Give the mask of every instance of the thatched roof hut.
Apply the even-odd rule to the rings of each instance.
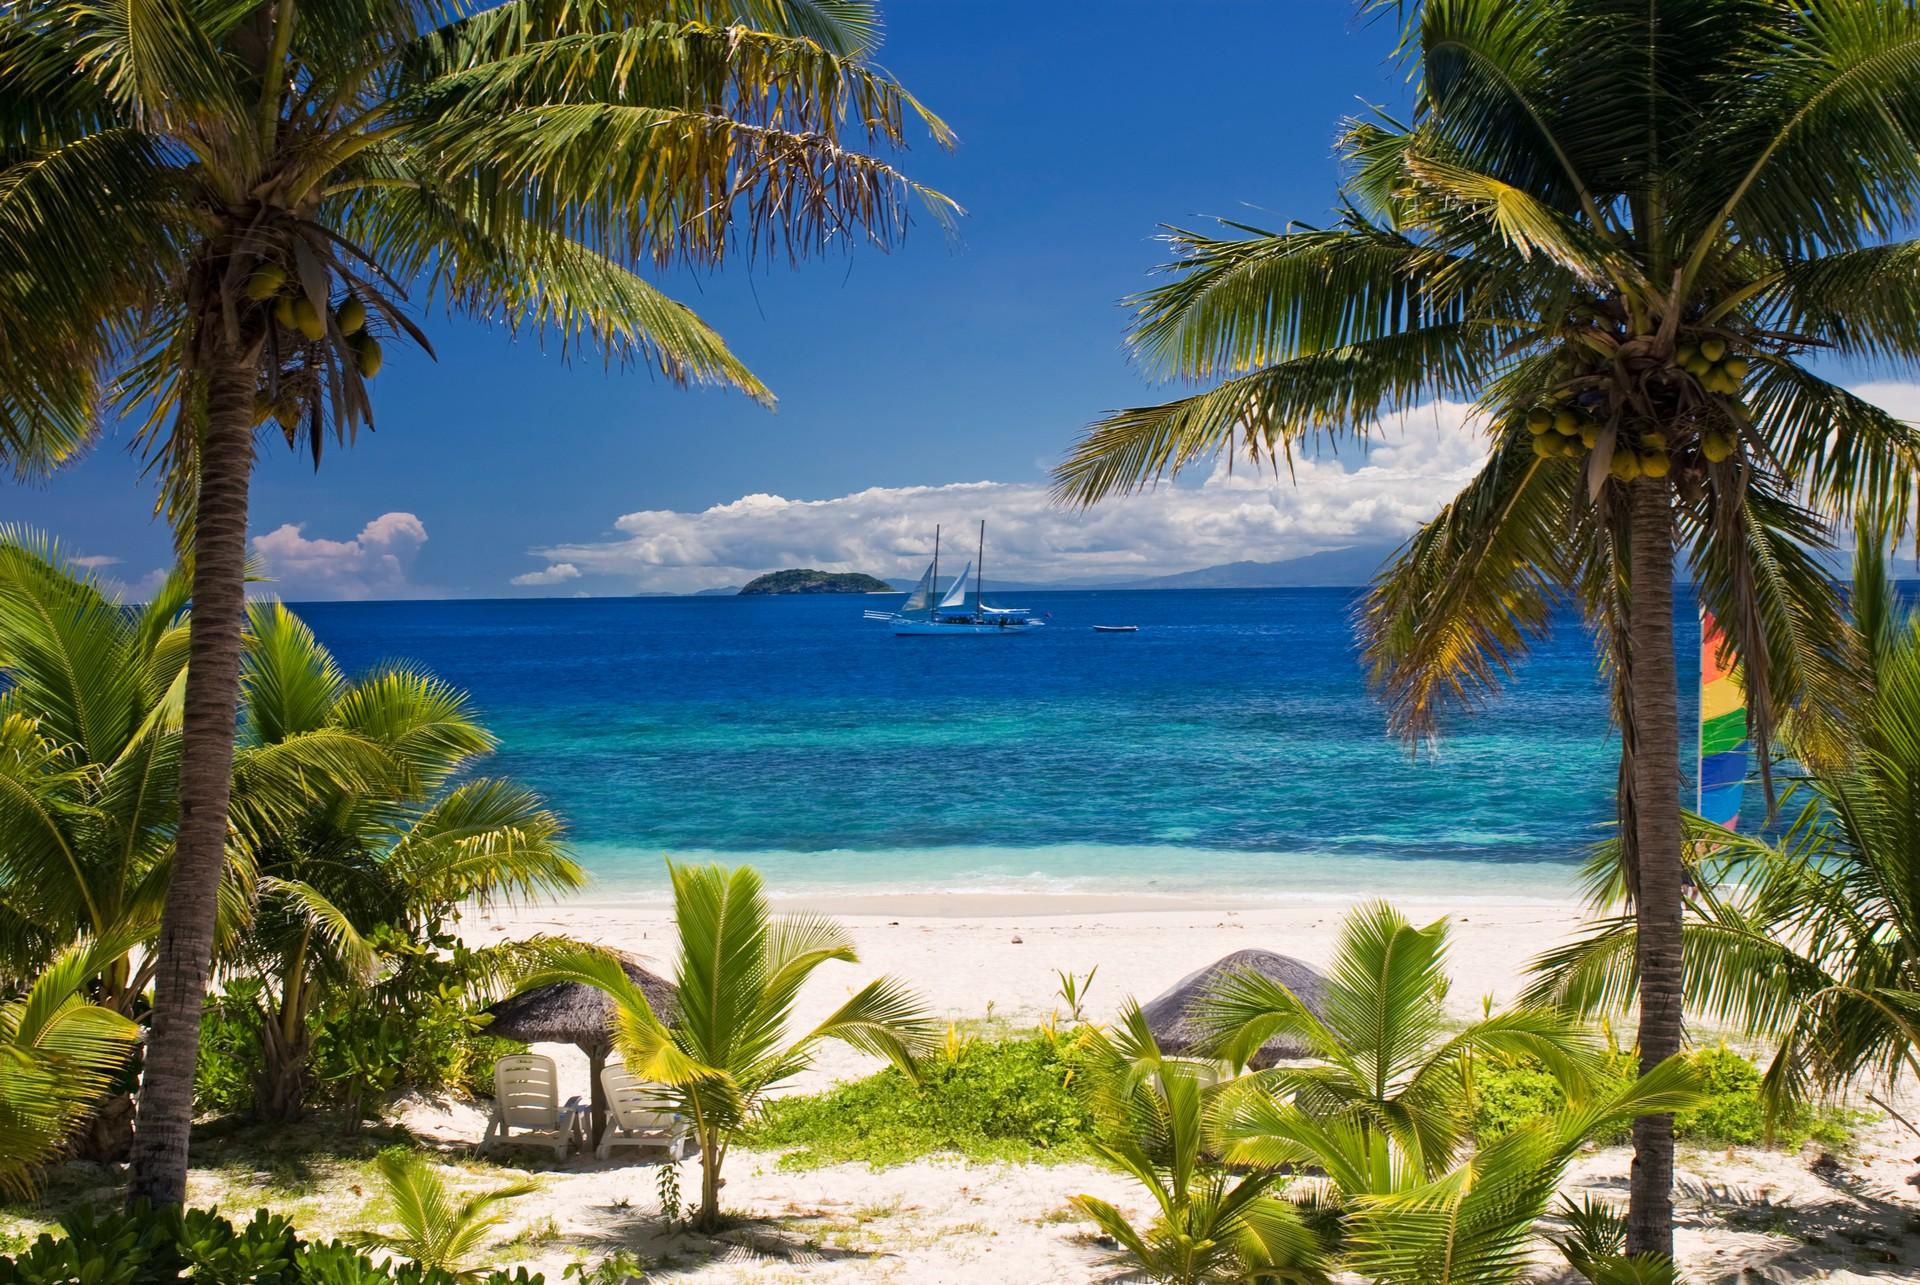
[[[516,994],[487,1008],[493,1020],[486,1029],[487,1033],[527,1043],[563,1043],[578,1045],[589,1056],[594,1139],[598,1138],[605,1122],[606,1102],[601,1073],[612,1050],[610,1030],[613,1010],[613,999],[596,986],[574,982],[557,982]],[[673,983],[643,967],[634,957],[615,951],[624,973],[638,985],[662,1022],[671,1026],[679,1011]]]
[[[1262,949],[1244,949],[1233,953],[1188,975],[1144,1006],[1142,1011],[1163,1051],[1180,1054],[1192,1048],[1200,1034],[1191,1010],[1195,1001],[1207,989],[1232,974],[1252,971],[1289,988],[1316,1016],[1321,1015],[1328,980],[1319,970],[1300,960]],[[1256,1067],[1267,1067],[1280,1060],[1308,1056],[1312,1051],[1288,1036],[1278,1036],[1259,1048],[1251,1063]]]

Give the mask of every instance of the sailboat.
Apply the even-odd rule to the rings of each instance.
[[[944,635],[1000,635],[1020,633],[1041,627],[1043,622],[1032,618],[1028,609],[987,606],[983,597],[984,536],[985,522],[980,522],[978,554],[947,587],[944,593],[940,592],[939,560],[940,529],[937,525],[934,558],[901,607],[892,612],[868,610],[865,618],[890,623],[896,636]]]

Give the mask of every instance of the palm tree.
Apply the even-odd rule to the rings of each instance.
[[[130,948],[125,938],[75,942],[58,951],[38,976],[18,994],[9,989],[0,1004],[0,1192],[17,1197],[29,1192],[36,1168],[56,1156],[60,1147],[91,1114],[128,1060],[139,1032],[129,1018],[86,999],[88,985]]]
[[[361,1249],[384,1250],[427,1268],[445,1273],[460,1285],[472,1285],[487,1278],[487,1273],[468,1266],[485,1235],[505,1220],[500,1205],[538,1190],[537,1182],[519,1181],[456,1201],[429,1160],[416,1153],[390,1149],[377,1156],[374,1163],[388,1201],[393,1207],[399,1231],[393,1234],[359,1230],[348,1233],[347,1241]]]
[[[1444,1008],[1446,924],[1416,928],[1384,904],[1358,907],[1347,920],[1318,1018],[1288,990],[1255,973],[1227,977],[1202,998],[1203,1056],[1168,1058],[1161,1053],[1136,1004],[1127,1006],[1116,1029],[1087,1031],[1089,1094],[1109,1140],[1096,1149],[1150,1192],[1160,1212],[1146,1229],[1135,1228],[1114,1206],[1082,1196],[1073,1203],[1120,1244],[1127,1264],[1159,1280],[1320,1280],[1334,1264],[1386,1285],[1504,1285],[1527,1269],[1533,1233],[1570,1161],[1590,1139],[1614,1131],[1641,1111],[1689,1106],[1698,1099],[1689,1070],[1678,1056],[1634,1083],[1598,1098],[1591,1093],[1596,1049],[1564,1014],[1552,1008],[1520,1008],[1450,1031]],[[1550,1068],[1568,1091],[1568,1108],[1473,1150],[1463,1147],[1471,1108],[1471,1062],[1480,1055],[1531,1056]],[[1251,1052],[1282,1031],[1309,1045],[1311,1063],[1239,1075]],[[1671,1267],[1580,1246],[1583,1272],[1600,1281],[1625,1271]]]
[[[1103,1138],[1092,1147],[1106,1162],[1135,1179],[1150,1194],[1157,1212],[1145,1227],[1138,1227],[1110,1202],[1082,1193],[1069,1201],[1120,1247],[1114,1264],[1151,1280],[1196,1285],[1200,1282],[1259,1280],[1285,1285],[1309,1285],[1327,1280],[1325,1254],[1297,1208],[1279,1193],[1288,1178],[1280,1168],[1260,1167],[1227,1172],[1211,1146],[1222,1104],[1245,1086],[1221,1084],[1218,1067],[1201,1059],[1164,1056],[1137,1002],[1127,1002],[1115,1030],[1087,1027],[1079,1037],[1088,1054],[1087,1090],[1103,1122]]]
[[[185,663],[184,580],[176,576],[144,606],[129,609],[89,574],[68,564],[55,543],[29,532],[0,527],[0,809],[0,832],[7,836],[7,860],[0,862],[0,979],[18,984],[34,976],[61,947],[82,935],[137,944],[156,932],[165,891],[176,802],[179,704]],[[105,962],[95,993],[103,1005],[127,1016],[147,982],[150,959],[135,965],[130,952]]]
[[[373,414],[368,389],[394,336],[427,343],[404,307],[406,288],[423,281],[453,309],[652,366],[673,381],[722,383],[769,396],[712,331],[635,271],[649,264],[719,264],[730,251],[808,253],[863,233],[884,245],[899,238],[916,199],[941,218],[954,208],[857,146],[899,146],[914,118],[945,143],[947,129],[870,62],[878,21],[864,0],[513,0],[494,6],[414,0],[134,3],[130,0],[23,0],[0,11],[0,398],[0,459],[28,475],[72,457],[91,440],[103,400],[143,419],[137,438],[164,478],[162,502],[193,562],[176,857],[156,957],[154,1005],[129,1198],[178,1204],[184,1191],[193,1070],[224,854],[242,640],[248,492],[257,431],[269,420],[317,461],[328,438],[349,442]]]
[[[1777,1044],[1761,1085],[1771,1122],[1789,1121],[1817,1093],[1833,1094],[1862,1081],[1883,1091],[1905,1074],[1920,1073],[1920,615],[1901,612],[1883,573],[1884,529],[1867,524],[1856,553],[1853,634],[1847,653],[1861,667],[1854,685],[1863,695],[1840,726],[1796,720],[1789,725],[1790,746],[1811,774],[1787,796],[1799,806],[1778,839],[1741,835],[1695,819],[1689,837],[1697,868],[1683,927],[1689,1005],[1724,1024]],[[1616,911],[1591,923],[1580,938],[1537,959],[1534,998],[1589,1013],[1612,1011],[1632,996],[1637,980],[1636,923]],[[1617,903],[1618,889],[1600,880],[1596,900]]]
[[[1413,1172],[1433,1177],[1451,1167],[1470,1127],[1470,1080],[1473,1058],[1487,1055],[1537,1058],[1572,1095],[1581,1094],[1598,1069],[1599,1053],[1591,1035],[1551,1005],[1515,1008],[1457,1027],[1447,1015],[1446,920],[1418,929],[1384,902],[1355,907],[1343,926],[1318,1016],[1286,987],[1255,972],[1227,976],[1201,998],[1197,1016],[1206,1035],[1203,1046],[1240,1068],[1273,1036],[1284,1033],[1309,1048],[1312,1064],[1275,1067],[1248,1077],[1264,1091],[1314,1117],[1388,1139]]]
[[[915,1059],[933,1048],[937,1031],[919,1002],[896,978],[882,977],[867,984],[795,1041],[786,1032],[800,988],[819,967],[831,961],[858,962],[851,943],[836,922],[809,914],[772,917],[758,872],[748,867],[670,865],[679,949],[675,986],[679,1014],[671,1029],[662,1023],[643,993],[609,954],[587,950],[535,971],[522,983],[522,990],[560,980],[585,983],[604,989],[614,1000],[614,1046],[635,1076],[664,1085],[663,1098],[692,1121],[702,1160],[702,1190],[695,1226],[709,1232],[719,1227],[721,1171],[730,1145],[772,1088],[809,1067],[818,1044],[831,1038],[890,1061],[910,1075],[917,1075]]]
[[[506,780],[469,775],[469,768],[495,742],[475,718],[466,695],[424,673],[395,666],[350,682],[303,622],[279,602],[252,607],[243,674],[242,752],[287,743],[328,731],[358,737],[380,750],[387,767],[383,773],[312,791],[302,814],[246,853],[258,900],[227,967],[260,981],[264,1067],[255,1095],[260,1118],[292,1118],[305,1107],[311,1015],[335,988],[365,987],[381,970],[376,930],[395,929],[411,942],[432,942],[457,907],[577,889],[586,877],[565,849],[562,823],[533,792]],[[244,804],[249,779],[241,775],[236,798]]]
[[[1592,1139],[1616,1131],[1638,1115],[1683,1109],[1699,1102],[1699,1091],[1682,1056],[1676,1056],[1604,1096],[1570,1105],[1547,1119],[1522,1125],[1439,1173],[1430,1172],[1392,1137],[1353,1119],[1323,1116],[1265,1095],[1246,1097],[1220,1128],[1228,1160],[1261,1167],[1310,1165],[1325,1175],[1299,1194],[1339,1209],[1344,1266],[1379,1285],[1509,1285],[1533,1266],[1530,1241],[1569,1165]],[[1589,1279],[1604,1283],[1634,1281],[1646,1285],[1673,1280],[1671,1260],[1665,1257],[1601,1254],[1574,1264]]]
[[[184,576],[174,575],[145,605],[129,608],[90,574],[68,564],[54,543],[28,532],[0,527],[0,823],[7,855],[0,863],[0,984],[25,984],[67,943],[78,937],[124,944],[114,956],[92,951],[102,970],[87,983],[92,999],[129,1018],[151,980],[155,956],[145,947],[157,933],[172,864],[180,751],[180,716],[187,642]],[[301,814],[309,791],[331,781],[339,788],[367,766],[370,750],[323,731],[244,750],[235,765],[246,787],[233,815],[233,854]],[[118,1159],[130,1141],[133,1097],[125,1091],[104,1102],[82,1147],[97,1158]],[[244,905],[244,890],[230,878],[221,891],[222,918],[231,928]]]
[[[1834,636],[1837,605],[1807,548],[1854,509],[1905,513],[1920,441],[1910,427],[1814,372],[1809,352],[1911,370],[1920,354],[1920,242],[1897,241],[1920,202],[1920,10],[1871,0],[1656,0],[1563,4],[1547,0],[1365,0],[1366,11],[1397,10],[1416,93],[1410,122],[1381,115],[1348,123],[1339,145],[1350,174],[1332,227],[1172,232],[1174,279],[1137,296],[1132,345],[1157,373],[1215,384],[1165,404],[1117,412],[1094,426],[1055,473],[1061,499],[1089,505],[1230,449],[1275,466],[1326,437],[1370,438],[1382,415],[1440,395],[1471,401],[1492,445],[1483,472],[1403,549],[1368,598],[1362,630],[1395,727],[1415,739],[1432,734],[1443,706],[1489,695],[1571,594],[1597,633],[1615,688],[1623,751],[1618,806],[1641,942],[1639,1054],[1648,1069],[1678,1049],[1682,1030],[1680,783],[1671,583],[1681,549],[1746,670],[1752,732],[1764,761],[1777,710],[1819,688],[1819,658]],[[1672,1120],[1654,1115],[1636,1123],[1630,1249],[1671,1251]]]

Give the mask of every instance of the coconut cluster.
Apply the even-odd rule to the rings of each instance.
[[[1542,458],[1579,457],[1593,451],[1605,426],[1585,408],[1569,402],[1529,410],[1526,421],[1535,454]],[[1610,475],[1624,484],[1640,477],[1665,478],[1672,470],[1672,457],[1666,435],[1650,424],[1637,431],[1625,430],[1617,436],[1608,466]]]
[[[1682,441],[1671,441],[1668,432],[1654,421],[1640,418],[1605,418],[1606,398],[1597,392],[1579,393],[1571,386],[1558,389],[1547,401],[1528,410],[1524,421],[1534,454],[1542,459],[1575,458],[1591,454],[1602,441],[1611,423],[1614,430],[1606,469],[1612,478],[1625,484],[1641,477],[1664,479],[1696,449],[1698,458],[1715,465],[1732,457],[1737,446],[1733,434],[1722,426],[1708,427]],[[1732,353],[1724,339],[1711,336],[1676,346],[1670,367],[1691,377],[1704,393],[1723,398],[1737,398],[1750,368],[1746,358]]]
[[[296,333],[308,342],[319,342],[327,336],[327,321],[312,300],[281,264],[261,263],[248,279],[244,291],[251,300],[267,305],[274,322],[283,330]],[[366,328],[368,313],[365,303],[349,292],[330,309],[335,330],[340,334],[362,378],[376,377],[384,363],[380,343]]]
[[[1730,353],[1724,340],[1712,336],[1701,339],[1697,344],[1683,343],[1676,348],[1672,363],[1695,377],[1706,392],[1729,396],[1737,394],[1748,373],[1749,364],[1746,358]]]

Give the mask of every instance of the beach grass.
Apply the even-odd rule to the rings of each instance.
[[[1088,1159],[1096,1121],[1076,1083],[1086,1060],[1071,1034],[1044,1030],[1019,1031],[1000,1038],[976,1038],[955,1030],[942,1052],[927,1061],[918,1084],[893,1068],[819,1093],[771,1100],[745,1141],[757,1149],[781,1150],[780,1166],[792,1170],[859,1161],[878,1168],[945,1153],[975,1162],[1052,1163]]]

